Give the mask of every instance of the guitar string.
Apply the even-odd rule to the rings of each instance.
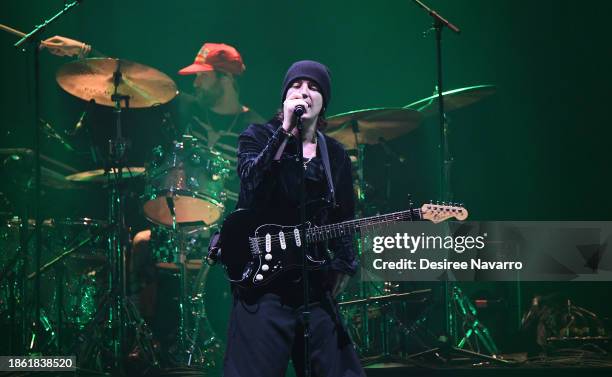
[[[388,223],[396,220],[400,220],[408,218],[412,216],[406,212],[399,212],[380,216],[376,216],[360,219],[350,220],[343,225],[339,224],[326,225],[308,229],[307,231],[311,230],[318,233],[331,232],[335,230],[341,230],[345,227],[358,228],[371,225]],[[284,237],[293,239],[293,232],[290,232]],[[276,240],[281,237],[273,234],[270,239]],[[265,237],[257,237],[260,238],[265,240]],[[376,219],[375,223],[371,220]],[[416,215],[419,215],[418,211]]]
[[[414,215],[421,217],[421,210],[419,209],[399,212],[378,216],[374,216],[366,218],[353,220],[344,225],[336,224],[328,225],[312,228],[307,231],[307,237],[309,236],[308,231],[311,230],[319,234],[324,233],[328,234],[333,232],[344,231],[345,226],[350,228],[346,232],[346,235],[351,234],[351,229],[359,229],[374,226],[378,226],[405,219],[410,218]],[[275,243],[280,240],[280,235],[270,235],[270,242]],[[290,232],[285,235],[285,240],[295,240],[294,232]],[[259,245],[266,243],[266,236],[255,238]],[[341,234],[338,236],[343,236],[345,234]],[[312,238],[312,233],[309,234]]]
[[[320,234],[323,233],[327,233],[327,234],[338,231],[343,231],[343,228],[349,226],[349,230],[347,230],[346,235],[351,234],[351,228],[357,229],[372,226],[382,225],[412,217],[411,211],[412,212],[422,218],[422,210],[418,208],[411,210],[403,211],[377,216],[373,216],[365,218],[348,221],[345,225],[337,224],[326,225],[308,229]],[[265,236],[261,237],[256,237],[255,239],[259,245],[264,245],[265,247],[266,240]],[[271,235],[270,242],[275,243],[280,242],[280,235]],[[285,240],[295,240],[294,232],[290,232],[285,235]],[[457,210],[444,211],[442,212],[457,213],[462,213],[461,209]],[[343,236],[345,234],[341,234],[338,236]],[[375,219],[377,221],[371,221]]]

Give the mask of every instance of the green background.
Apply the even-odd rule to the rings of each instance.
[[[471,107],[450,114],[452,135],[450,141],[455,161],[452,180],[456,200],[466,203],[473,218],[494,220],[509,219],[608,219],[612,206],[607,185],[610,177],[608,143],[611,132],[607,113],[610,57],[609,30],[605,20],[612,6],[606,1],[573,2],[569,1],[453,1],[431,0],[428,4],[461,28],[461,36],[444,31],[443,50],[445,90],[480,84],[495,84],[498,94]],[[368,107],[405,105],[432,94],[436,80],[434,35],[422,36],[432,23],[429,17],[411,1],[211,1],[100,1],[88,0],[47,29],[44,36],[62,35],[85,41],[106,54],[150,65],[172,76],[183,90],[191,90],[191,78],[177,76],[177,70],[190,63],[203,41],[224,42],[236,46],[242,54],[248,70],[240,80],[243,102],[268,118],[278,107],[281,78],[292,61],[306,58],[320,60],[331,68],[333,75],[333,98],[327,115]],[[409,160],[408,166],[392,165],[394,205],[404,206],[403,194],[411,192],[416,203],[438,198],[438,132],[436,119],[428,119],[418,130],[395,141],[392,146]],[[27,89],[32,77],[28,56],[11,47],[17,38],[3,32],[0,36],[2,94],[1,125],[3,146],[32,144],[30,117],[32,95]],[[42,116],[60,130],[71,129],[84,105],[68,97],[54,82],[54,72],[69,59],[41,53]],[[0,21],[25,32],[61,8],[63,1],[2,1]],[[380,192],[383,179],[380,167],[386,158],[378,147],[368,149],[369,178]],[[139,128],[138,135],[145,137],[156,124],[132,124],[125,127]]]
[[[610,136],[610,21],[611,1],[555,1],[427,0],[428,4],[462,29],[461,36],[445,30],[443,40],[444,81],[446,90],[481,84],[496,84],[497,94],[467,108],[449,113],[451,131],[450,144],[455,160],[451,184],[457,201],[465,203],[473,220],[610,220]],[[435,34],[422,35],[431,25],[431,18],[411,1],[236,1],[88,0],[46,30],[44,36],[61,35],[85,41],[104,53],[155,67],[173,77],[182,90],[191,91],[191,78],[178,76],[176,71],[191,63],[203,41],[233,44],[242,54],[248,70],[240,80],[242,101],[267,118],[272,115],[280,104],[280,85],[287,67],[297,59],[316,59],[328,65],[333,73],[333,97],[327,115],[369,107],[402,106],[432,94],[436,83]],[[408,160],[404,165],[389,159],[377,145],[366,149],[366,178],[373,187],[368,200],[369,210],[405,208],[409,192],[416,205],[439,197],[438,123],[428,117],[418,129],[391,142],[391,146]],[[1,74],[0,147],[30,146],[32,142],[32,57],[13,48],[16,37],[0,32]],[[61,131],[72,128],[85,104],[66,95],[54,82],[54,73],[67,59],[45,53],[41,53],[41,115]],[[0,5],[0,22],[26,32],[62,7],[63,1],[38,0],[28,1],[4,0]],[[44,216],[81,216],[104,217],[104,191],[91,194],[62,192],[45,201]],[[130,110],[125,114],[127,131],[135,145],[130,161],[139,166],[145,162],[159,126],[154,110]],[[52,143],[46,143],[44,152],[81,168],[92,168],[86,158],[73,156]],[[112,127],[109,109],[98,109],[97,127]],[[134,203],[131,222],[136,229],[146,226]],[[390,177],[391,197],[388,201],[383,194],[386,177]],[[610,309],[610,305],[599,301],[600,309]],[[594,303],[599,295],[590,289]],[[12,173],[3,171],[3,182]],[[389,162],[388,175],[383,167]]]

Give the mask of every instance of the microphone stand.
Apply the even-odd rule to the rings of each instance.
[[[444,26],[448,27],[456,33],[461,33],[457,27],[450,23],[436,12],[428,7],[419,0],[413,0],[416,4],[427,12],[433,19],[433,28],[436,33],[437,87],[440,137],[440,159],[441,163],[440,178],[440,196],[443,203],[450,200],[452,195],[450,191],[450,168],[452,163],[452,159],[448,145],[448,126],[444,109],[443,85],[442,52],[441,46],[442,40],[442,31]],[[451,324],[450,303],[448,299],[450,292],[448,273],[446,276],[444,290],[444,305],[445,321],[444,336],[448,337],[448,341],[454,343],[454,326]]]
[[[81,2],[77,0],[67,4],[57,13],[49,19],[38,25],[31,31],[14,44],[17,49],[22,48],[23,51],[27,50],[21,46],[28,42],[33,53],[33,59],[34,63],[33,72],[34,76],[33,85],[33,93],[34,109],[33,114],[35,163],[34,161],[35,188],[34,192],[35,242],[35,270],[39,271],[41,262],[42,236],[41,230],[42,222],[42,218],[40,209],[41,197],[41,129],[39,124],[40,114],[40,73],[39,50],[40,41],[39,36],[48,25],[54,22]],[[32,351],[37,350],[38,346],[39,332],[37,323],[40,319],[40,277],[37,273],[34,284],[34,318],[31,322],[32,326],[32,334],[29,344],[25,338],[26,331],[23,332],[24,338],[22,343],[23,351],[29,348]],[[22,248],[23,266],[27,265],[27,241],[22,243]],[[28,218],[22,219],[21,232],[27,232],[28,228]],[[27,309],[22,308],[22,321],[26,323],[25,314]],[[28,240],[25,235],[21,240]],[[25,324],[22,328],[25,330]],[[25,268],[23,271],[25,276]]]
[[[441,168],[440,187],[440,195],[443,202],[452,200],[452,193],[450,189],[450,169],[453,160],[448,146],[448,126],[444,109],[443,85],[442,54],[441,44],[442,42],[442,31],[445,26],[459,35],[460,29],[448,21],[436,12],[428,7],[419,0],[413,0],[416,4],[427,12],[433,19],[433,28],[436,33],[437,69],[437,89],[439,117],[440,137],[440,157],[442,164]]]
[[[440,133],[440,159],[441,163],[440,178],[440,193],[441,199],[444,203],[452,200],[452,194],[450,182],[450,172],[453,160],[448,145],[448,135],[449,131],[444,110],[442,55],[441,45],[443,28],[447,27],[455,33],[460,34],[460,29],[444,18],[434,10],[430,8],[419,0],[413,0],[417,5],[428,13],[433,18],[433,28],[436,34],[437,80],[437,91]],[[456,337],[454,323],[455,317],[452,313],[451,307],[452,303],[449,298],[451,294],[451,285],[449,281],[449,273],[446,271],[444,282],[444,288],[443,301],[445,318],[444,322],[444,332],[439,338],[442,344],[438,347],[406,357],[411,359],[429,354],[441,354],[445,362],[450,360],[449,356],[451,352],[461,355],[499,363],[507,363],[507,361],[491,356],[478,353],[459,348],[455,346]]]
[[[306,198],[305,169],[301,169],[304,165],[303,146],[303,124],[300,116],[296,117],[298,132],[297,159],[299,163],[300,189],[300,206],[299,210],[300,224],[300,230],[302,233],[302,241],[299,248],[302,255],[302,271],[303,293],[303,305],[302,316],[304,331],[304,377],[311,377],[310,352],[310,317],[309,300],[310,296],[309,287],[309,276],[307,268],[307,252],[309,248],[308,240],[306,238],[306,208],[305,210]]]

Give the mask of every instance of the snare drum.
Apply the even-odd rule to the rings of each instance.
[[[173,211],[177,223],[189,223],[210,225],[216,223],[223,214],[225,197],[224,183],[230,171],[228,161],[221,157],[220,153],[198,144],[196,139],[190,136],[183,136],[182,141],[173,143],[169,151],[165,152],[159,147],[155,148],[153,161],[147,168],[143,211],[146,217],[151,221],[160,225],[169,227],[173,225]]]

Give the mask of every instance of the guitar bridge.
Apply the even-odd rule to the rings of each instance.
[[[249,240],[251,252],[253,255],[257,255],[262,254],[262,253],[259,247],[259,243],[257,237],[249,237]]]

